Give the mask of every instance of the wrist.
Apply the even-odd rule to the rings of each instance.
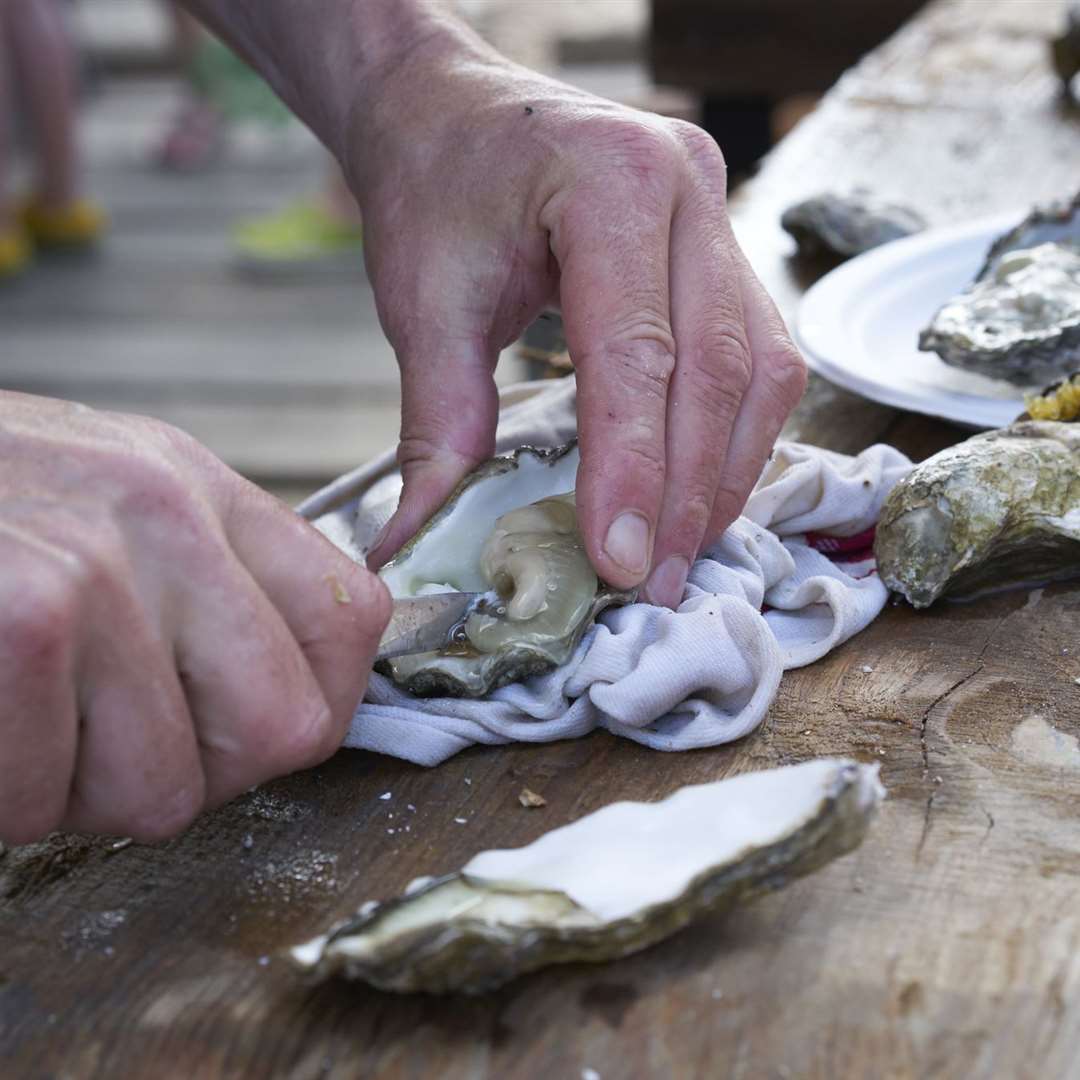
[[[384,86],[415,54],[426,53],[433,57],[481,44],[467,28],[451,16],[443,0],[181,0],[192,11],[255,67],[289,106],[340,160],[344,158],[357,115],[377,104],[384,94]]]
[[[438,7],[425,3],[406,3],[401,8],[380,13],[379,39],[375,48],[363,47],[366,54],[362,63],[353,66],[353,77],[336,78],[335,95],[338,119],[335,140],[330,144],[358,198],[369,175],[406,144],[422,158],[425,144],[452,126],[455,112],[470,107],[460,99],[462,85],[471,81],[457,78],[465,70],[494,69],[508,63],[470,29]]]

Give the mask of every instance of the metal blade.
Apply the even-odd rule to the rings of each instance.
[[[393,613],[382,639],[376,659],[380,660],[441,649],[449,643],[451,631],[463,621],[471,607],[486,594],[480,593],[459,593],[449,592],[414,598],[395,599]]]

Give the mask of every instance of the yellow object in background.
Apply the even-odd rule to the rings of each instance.
[[[16,278],[27,268],[32,258],[32,246],[25,230],[21,225],[15,224],[0,232],[0,283]]]
[[[102,209],[89,200],[81,199],[61,208],[47,207],[34,198],[25,203],[21,213],[22,224],[36,246],[44,250],[78,250],[90,247],[99,239],[105,228],[106,218]]]

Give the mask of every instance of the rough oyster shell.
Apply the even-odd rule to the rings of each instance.
[[[658,803],[615,803],[542,837],[522,849],[482,852],[456,873],[406,891],[405,896],[373,908],[290,952],[295,964],[324,978],[337,973],[392,991],[477,992],[494,988],[525,972],[555,963],[604,961],[630,955],[674,933],[692,921],[780,887],[858,846],[884,793],[875,766],[825,759],[682,789]]]
[[[395,598],[451,589],[482,592],[496,587],[507,611],[499,616],[473,614],[465,624],[468,647],[394,659],[381,664],[379,669],[416,696],[481,697],[500,686],[545,672],[566,661],[597,613],[609,605],[627,602],[633,595],[610,588],[596,578],[577,530],[573,502],[578,456],[575,444],[552,451],[523,447],[508,456],[493,458],[467,477],[439,511],[380,573]]]
[[[927,607],[942,595],[967,596],[1016,584],[1061,580],[1080,575],[1080,424],[1029,420],[973,437],[924,461],[894,488],[884,504],[876,532],[875,549],[879,573],[887,587],[902,594],[916,607]]]
[[[864,191],[857,191],[847,196],[825,193],[804,200],[788,208],[781,217],[781,225],[796,241],[800,254],[809,258],[824,254],[846,258],[854,256],[891,241],[911,235],[926,228],[926,221],[914,211],[906,207],[881,200]]]
[[[1072,201],[1034,210],[1024,221],[994,242],[976,279],[968,289],[944,305],[920,336],[919,349],[936,352],[946,364],[1025,386],[1046,383],[1074,369],[1080,361],[1080,193]]]

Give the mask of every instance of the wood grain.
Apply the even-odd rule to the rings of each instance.
[[[816,665],[788,674],[763,729],[731,747],[667,756],[601,734],[569,743],[469,750],[432,772],[374,755],[344,752],[322,767],[270,785],[215,812],[175,842],[151,848],[60,836],[0,858],[0,1073],[17,1077],[571,1078],[589,1069],[610,1078],[1066,1078],[1080,1075],[1080,834],[1075,825],[1080,776],[1080,586],[1064,585],[919,613],[891,606],[871,628]],[[684,784],[827,753],[880,762],[890,794],[875,829],[858,852],[757,905],[689,929],[666,944],[615,965],[550,969],[483,999],[399,998],[345,985],[306,987],[279,960],[278,951],[372,898],[391,896],[416,875],[452,869],[482,847],[519,844],[618,797],[657,798]],[[846,80],[779,150],[736,203],[737,224],[755,265],[789,315],[805,281],[775,223],[778,207],[810,190],[862,180],[949,220],[1066,190],[1080,175],[1080,130],[1058,108],[1034,42],[1059,6],[1034,0],[957,2],[934,5]],[[920,456],[961,436],[955,429],[860,402],[818,381],[789,428],[801,437],[851,451],[883,437]],[[961,40],[988,64],[956,71],[940,57]],[[547,807],[526,811],[516,800],[523,785],[545,796]],[[1014,68],[1013,40],[1029,68]]]

